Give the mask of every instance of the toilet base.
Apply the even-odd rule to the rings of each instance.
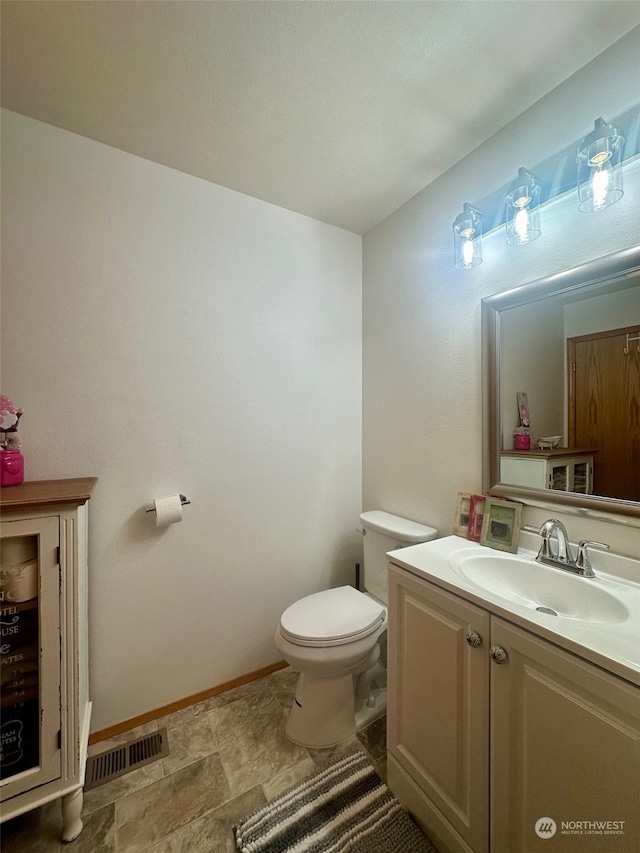
[[[330,679],[321,679],[308,674],[300,674],[295,696],[286,727],[287,737],[293,742],[304,747],[319,748],[331,747],[350,737],[360,730],[385,714],[387,705],[387,688],[373,688],[366,699],[358,700],[354,707],[354,693],[353,678],[351,674]]]
[[[318,678],[312,674],[300,673],[295,696],[286,727],[286,734],[291,741],[303,746],[319,748],[333,745],[353,734],[355,730],[353,677],[350,673],[330,679]]]

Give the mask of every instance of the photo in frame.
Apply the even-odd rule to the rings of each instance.
[[[471,493],[458,492],[457,497],[453,528],[453,534],[467,538],[470,514],[470,503]]]
[[[520,420],[520,426],[524,428],[530,428],[530,417],[528,400],[526,392],[517,392],[517,401]]]
[[[485,502],[482,529],[480,539],[480,544],[513,553],[517,552],[520,530],[522,510],[522,504],[505,500],[490,498],[486,498]]]
[[[485,507],[486,495],[471,494],[470,499],[470,503],[469,520],[467,538],[472,541],[480,542]]]

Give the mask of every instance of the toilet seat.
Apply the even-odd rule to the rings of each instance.
[[[378,630],[384,625],[386,618],[386,610],[383,605],[368,596],[349,586],[338,587],[304,597],[287,608],[281,617],[280,628],[281,635],[290,642],[297,645],[312,647],[336,646],[354,642],[369,635]]]

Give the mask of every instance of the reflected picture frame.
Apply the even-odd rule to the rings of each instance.
[[[467,538],[470,515],[470,508],[471,494],[464,492],[458,492],[457,497],[453,528],[453,534]]]
[[[496,549],[513,553],[517,552],[519,539],[522,513],[522,504],[506,500],[494,498],[487,498],[485,502],[480,544]]]

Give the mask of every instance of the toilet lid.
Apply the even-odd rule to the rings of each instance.
[[[378,602],[349,586],[344,586],[309,595],[293,604],[282,615],[280,626],[282,634],[292,642],[301,645],[336,645],[354,641],[373,632],[384,622],[386,614],[384,606]]]

